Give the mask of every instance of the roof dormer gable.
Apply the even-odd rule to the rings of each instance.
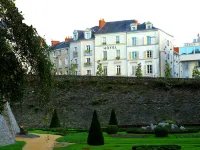
[[[137,24],[135,23],[131,23],[133,24],[130,24],[131,31],[137,30]]]
[[[146,29],[152,29],[153,28],[153,24],[152,23],[148,21],[149,22],[145,22],[146,25]]]
[[[78,40],[78,31],[76,30],[74,30],[73,35],[73,40]]]
[[[85,39],[90,39],[92,34],[91,29],[88,28],[84,31],[84,35]]]

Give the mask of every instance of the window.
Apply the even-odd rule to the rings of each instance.
[[[78,52],[77,51],[77,47],[74,47],[74,51]]]
[[[75,64],[77,64],[77,59],[75,59]]]
[[[118,36],[116,36],[116,43],[120,43],[120,37]]]
[[[120,57],[120,50],[116,50],[116,57]]]
[[[198,61],[198,67],[200,67],[200,61]]]
[[[151,29],[151,26],[149,25],[148,24],[147,29]]]
[[[103,37],[102,40],[102,44],[106,44],[106,37]]]
[[[121,73],[121,69],[120,65],[117,65],[116,67],[117,71],[117,75],[120,75]]]
[[[75,73],[76,77],[78,74],[78,72],[76,70]]]
[[[107,66],[103,66],[103,69],[104,75],[107,75]]]
[[[86,58],[86,62],[89,63],[90,63],[90,58]]]
[[[132,45],[136,45],[136,37],[133,37],[132,40]]]
[[[56,68],[56,60],[54,58],[54,65]]]
[[[147,74],[152,74],[152,65],[147,65]]]
[[[68,75],[68,70],[67,71],[66,69],[65,74]]]
[[[152,51],[147,51],[147,58],[152,58]]]
[[[65,65],[68,65],[68,58],[65,58]]]
[[[62,71],[61,72],[60,70],[59,75],[62,75]]]
[[[196,39],[193,39],[193,43],[196,43]]]
[[[90,33],[86,33],[86,39],[90,39]]]
[[[136,59],[136,52],[132,52],[132,59]]]
[[[87,75],[91,75],[91,70],[87,70]]]
[[[151,43],[151,37],[149,36],[147,36],[147,44],[150,45]]]
[[[136,76],[136,72],[137,66],[132,66],[132,75],[135,76]]]
[[[107,59],[107,51],[103,51],[103,58]]]
[[[196,54],[200,53],[200,46],[196,46],[195,49],[195,54],[198,53]]]
[[[137,27],[133,26],[132,25],[131,30],[136,30],[136,28]]]
[[[90,50],[90,45],[86,45],[87,50]]]
[[[169,59],[169,54],[167,55],[168,57],[168,61]]]
[[[167,46],[169,46],[169,40],[167,40]]]
[[[78,39],[77,38],[76,32],[74,35],[74,40]]]

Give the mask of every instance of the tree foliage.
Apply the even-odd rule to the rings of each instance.
[[[91,124],[89,131],[88,137],[87,141],[88,145],[104,145],[104,139],[100,124],[98,118],[96,110],[94,110],[93,115],[93,116]]]
[[[197,66],[195,66],[193,70],[192,77],[195,78],[200,78],[200,71],[199,71]]]
[[[139,63],[136,70],[136,76],[138,77],[142,77],[142,76],[141,63]]]
[[[0,61],[1,59],[0,68],[0,113],[3,109],[4,104],[8,101],[18,101],[22,98],[25,84],[28,79],[32,79],[37,87],[35,91],[41,104],[46,102],[50,97],[50,92],[52,88],[53,84],[53,79],[51,73],[51,69],[53,65],[51,63],[48,56],[50,50],[46,43],[44,39],[39,36],[35,28],[31,26],[26,25],[23,21],[24,19],[21,12],[20,13],[15,5],[14,0],[0,0]]]
[[[103,76],[104,74],[102,64],[101,65],[100,60],[98,60],[97,63],[97,69],[96,76]]]
[[[75,75],[76,65],[76,63],[75,65],[72,59],[71,62],[69,69],[69,75]]]
[[[112,109],[110,117],[109,125],[118,125],[118,121],[116,116],[115,111],[116,110]]]
[[[168,62],[166,60],[165,65],[165,78],[172,78],[172,74],[171,76],[172,72],[172,69],[170,67]]]

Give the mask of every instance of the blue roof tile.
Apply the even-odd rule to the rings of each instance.
[[[51,47],[53,50],[56,50],[68,47],[70,46],[70,42],[73,40],[71,40],[67,42],[63,41],[65,42],[61,42]]]

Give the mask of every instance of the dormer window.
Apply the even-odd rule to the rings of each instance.
[[[91,37],[91,30],[88,28],[86,29],[84,35],[85,33],[85,39],[90,39]]]
[[[131,31],[137,30],[137,24],[133,23],[129,26],[131,27]]]
[[[151,22],[147,22],[145,23],[146,25],[146,29],[152,29],[153,25]]]
[[[75,30],[73,33],[73,38],[74,40],[78,40],[78,32]]]

